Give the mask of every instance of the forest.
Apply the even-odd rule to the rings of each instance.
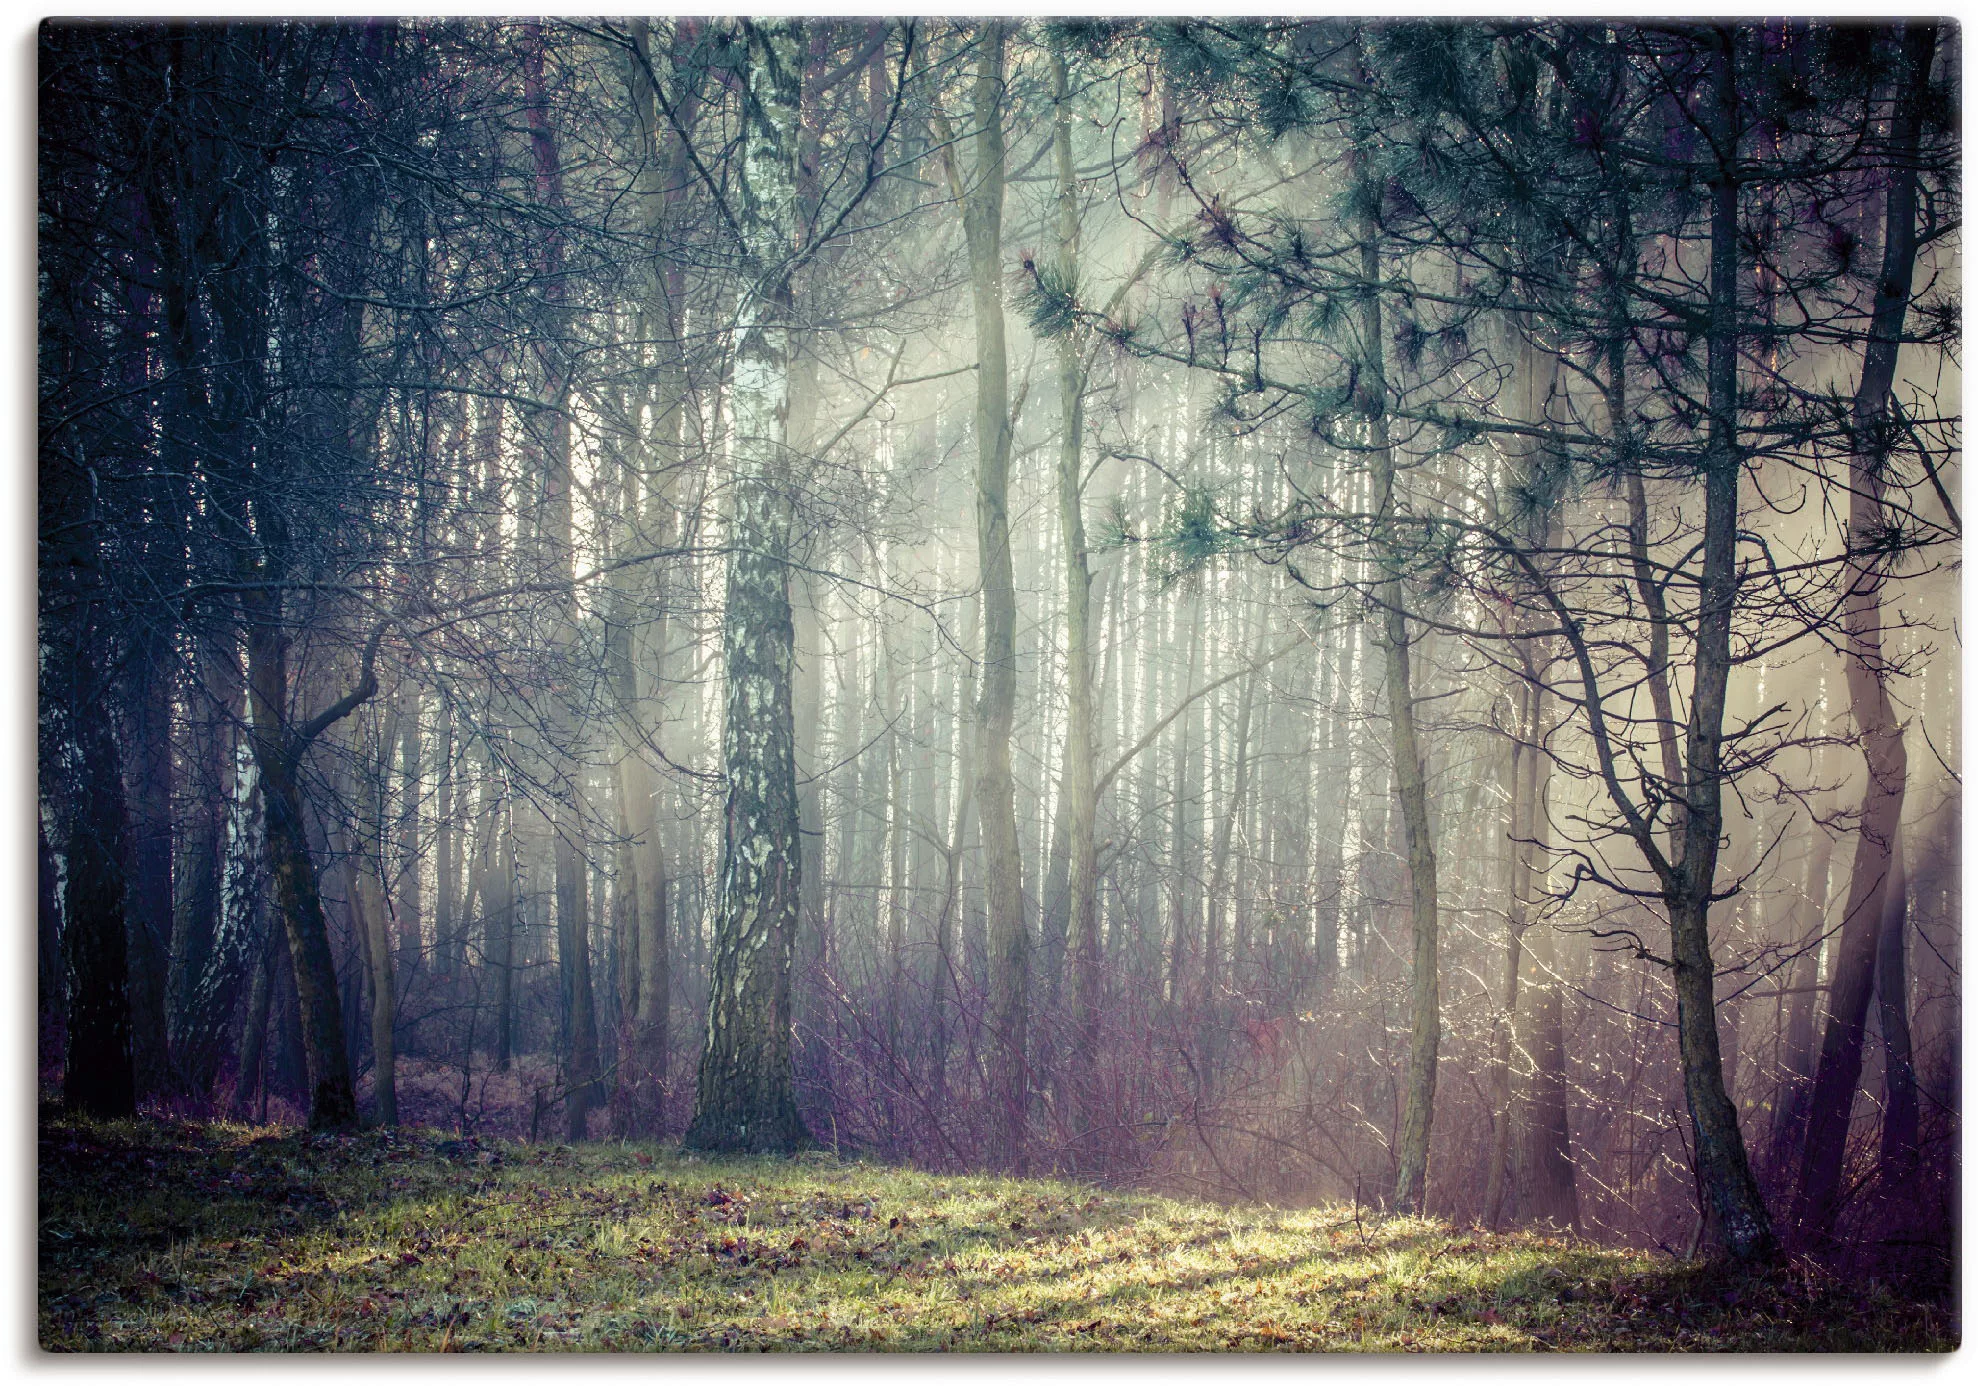
[[[649,1146],[667,1160],[828,1155],[848,1169],[1334,1214],[1334,1242],[1407,1218],[1685,1264],[1816,1266],[1943,1295],[1956,1281],[1960,1123],[1960,34],[1952,21],[662,19],[45,22],[38,37],[38,1023],[45,1210],[53,1156],[152,1130],[427,1149],[483,1167]]]

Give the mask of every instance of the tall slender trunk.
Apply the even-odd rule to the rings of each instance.
[[[800,780],[797,792],[801,840],[818,845],[820,850],[810,856],[800,884],[798,922],[801,950],[796,955],[796,976],[810,983],[821,977],[832,941],[827,913],[827,875],[822,847],[826,841],[825,788],[827,701],[823,677],[824,651],[817,587],[806,575],[792,575],[795,671],[792,694],[795,725],[795,761]],[[822,986],[805,985],[794,995],[792,1022],[798,1032],[822,1036],[838,1019],[837,1003]],[[828,1046],[817,1045],[805,1056],[811,1061],[804,1078],[818,1093],[827,1109],[835,1105],[833,1074]],[[841,816],[841,836],[850,826],[856,816],[848,813]]]
[[[983,885],[989,969],[988,1021],[995,1053],[990,1075],[995,1126],[989,1156],[998,1165],[1021,1168],[1025,1157],[1029,1078],[1027,1070],[1030,941],[1024,917],[1022,871],[1011,754],[1017,681],[1015,642],[1017,617],[1009,522],[1009,473],[1011,446],[1001,244],[1006,169],[1003,121],[1005,26],[992,20],[979,31],[972,97],[973,163],[962,197],[977,348],[977,388],[974,427],[977,442],[976,515],[983,626],[977,729],[976,797],[983,845]]]
[[[1867,771],[1845,912],[1833,957],[1827,1021],[1810,1106],[1795,1212],[1800,1237],[1816,1247],[1830,1238],[1840,1210],[1848,1129],[1861,1069],[1866,1016],[1906,788],[1907,762],[1902,730],[1888,695],[1881,596],[1890,561],[1879,551],[1878,537],[1886,525],[1884,498],[1891,437],[1888,414],[1917,254],[1917,184],[1914,164],[1929,73],[1935,48],[1936,26],[1926,21],[1903,26],[1902,66],[1890,144],[1883,250],[1863,364],[1852,407],[1848,534],[1851,551],[1843,610],[1844,652],[1849,701]]]
[[[1568,1093],[1556,932],[1549,923],[1540,922],[1526,938],[1519,1046],[1531,1064],[1514,1129],[1513,1167],[1516,1174],[1518,1215],[1521,1220],[1577,1229],[1579,1216],[1575,1171],[1570,1152]],[[1545,792],[1543,766],[1540,770],[1531,807],[1533,835],[1543,848]],[[1532,895],[1539,895],[1541,886],[1531,884]]]
[[[398,971],[391,916],[392,900],[385,887],[388,829],[388,788],[399,743],[400,706],[394,705],[384,719],[374,758],[364,754],[364,737],[357,738],[360,809],[346,861],[353,921],[365,941],[371,991],[369,1019],[372,1050],[375,1115],[378,1125],[397,1125],[396,1050]]]
[[[518,864],[515,827],[505,798],[495,805],[497,846],[492,872],[493,897],[485,908],[488,938],[485,951],[495,979],[495,1011],[492,1066],[496,1073],[507,1073],[512,1063],[515,1026],[515,954]]]
[[[884,1026],[889,1061],[903,1071],[905,1063],[900,1009],[906,982],[906,872],[907,806],[902,723],[908,714],[905,688],[899,684],[891,647],[890,626],[881,631],[880,667],[874,672],[895,691],[876,700],[886,713],[889,725],[885,748],[886,898],[885,921],[886,983]]]
[[[659,810],[662,788],[647,752],[648,738],[657,739],[669,669],[669,607],[673,586],[672,560],[655,560],[646,587],[651,613],[642,620],[630,612],[638,593],[625,589],[620,613],[622,660],[615,677],[622,746],[613,768],[626,847],[620,853],[621,891],[629,892],[626,922],[632,930],[632,1007],[623,1024],[618,1088],[619,1128],[627,1134],[655,1137],[662,1127],[672,985],[665,844]],[[681,474],[687,385],[678,347],[679,328],[666,266],[655,256],[638,318],[641,338],[656,343],[651,403],[655,418],[644,480],[628,473],[624,480],[631,541],[652,550],[666,549],[676,538],[675,495]],[[669,220],[668,189],[678,170],[677,136],[661,129],[649,22],[636,18],[631,25],[638,58],[631,76],[632,99],[646,144],[638,190],[647,231],[657,245]]]
[[[1169,901],[1170,969],[1167,994],[1177,1013],[1188,1005],[1201,973],[1197,932],[1199,898],[1197,894],[1199,851],[1197,828],[1202,809],[1203,752],[1198,727],[1203,707],[1191,705],[1176,725],[1172,800],[1170,809],[1168,871],[1171,887]],[[1189,641],[1183,667],[1183,687],[1202,663],[1203,618],[1199,578],[1191,581],[1189,596],[1176,609],[1176,621],[1187,629]]]
[[[1546,678],[1554,651],[1551,637],[1525,634],[1517,646],[1527,686],[1529,723],[1524,730],[1522,864],[1517,922],[1520,938],[1518,1008],[1511,1016],[1514,1046],[1527,1063],[1525,1081],[1510,1123],[1518,1218],[1563,1227],[1578,1227],[1579,1209],[1570,1146],[1567,1075],[1556,933],[1549,922],[1535,921],[1546,893],[1551,756]],[[1520,359],[1523,420],[1542,427],[1550,415],[1560,369],[1559,356],[1521,332]],[[1545,554],[1560,547],[1562,519],[1556,500],[1530,521],[1538,548]],[[1554,492],[1548,474],[1556,460],[1535,444],[1524,459],[1530,494],[1543,497]],[[1541,569],[1550,569],[1550,559],[1540,558]]]
[[[975,739],[964,731],[956,738],[952,820],[944,842],[944,890],[935,925],[936,968],[931,1065],[933,1104],[937,1110],[945,1104],[948,1066],[955,1017],[959,1009],[964,963],[959,919],[965,906],[962,884],[962,866],[974,802],[976,781],[973,771]],[[974,682],[971,667],[964,667],[954,679],[956,717],[968,705]],[[962,648],[971,648],[973,631],[964,629]],[[973,625],[975,609],[972,603],[964,620]]]
[[[560,801],[552,845],[559,970],[563,990],[565,1122],[566,1138],[572,1142],[587,1139],[589,1112],[598,1105],[598,1040],[590,949],[589,873],[579,837],[579,810]]]
[[[1339,690],[1355,688],[1359,642],[1348,628],[1336,666],[1321,659],[1318,715],[1325,719],[1325,773],[1337,791],[1326,796],[1323,826],[1310,829],[1315,840],[1308,886],[1313,899],[1313,931],[1311,977],[1317,995],[1329,994],[1338,975],[1340,959],[1340,926],[1348,888],[1348,834],[1357,740],[1345,731],[1344,718],[1334,715],[1332,705]],[[1314,797],[1308,784],[1307,799]]]
[[[1886,893],[1877,947],[1876,984],[1879,1029],[1885,1047],[1883,1120],[1879,1155],[1885,1180],[1894,1185],[1910,1172],[1917,1146],[1919,1110],[1908,1010],[1905,936],[1907,925],[1907,881],[1900,840],[1891,846],[1891,877]]]
[[[1253,676],[1243,681],[1233,739],[1231,779],[1212,844],[1210,874],[1205,894],[1205,925],[1200,990],[1203,1022],[1210,1040],[1207,1046],[1214,1068],[1214,1048],[1222,1030],[1217,1020],[1224,979],[1223,958],[1227,948],[1233,965],[1241,961],[1242,951],[1224,924],[1234,913],[1224,898],[1231,884],[1231,855],[1237,840],[1237,826],[1248,797],[1251,732],[1259,677]],[[1264,651],[1257,650],[1250,661],[1254,664]]]
[[[1544,687],[1533,679],[1519,682],[1514,694],[1517,710],[1509,760],[1506,813],[1508,856],[1505,945],[1503,960],[1503,999],[1494,1031],[1488,1086],[1493,1122],[1482,1222],[1488,1227],[1497,1227],[1504,1215],[1513,1122],[1511,1065],[1523,961],[1523,939],[1528,923],[1527,900],[1531,858],[1531,774],[1538,755],[1536,736],[1538,706]]]
[[[1744,462],[1737,441],[1738,243],[1738,184],[1728,163],[1735,154],[1738,113],[1733,68],[1734,32],[1726,26],[1715,34],[1713,130],[1727,161],[1710,186],[1710,243],[1707,384],[1708,431],[1703,464],[1704,518],[1692,689],[1686,733],[1686,775],[1679,855],[1665,884],[1678,1015],[1678,1043],[1698,1174],[1727,1250],[1739,1261],[1767,1260],[1777,1251],[1768,1214],[1749,1167],[1736,1110],[1726,1090],[1717,1023],[1708,921],[1723,830],[1723,724],[1732,658],[1731,631],[1738,589],[1736,558],[1739,483]]]
[[[245,850],[249,821],[259,828],[258,796],[243,796],[242,786],[253,782],[252,760],[233,730],[244,709],[241,673],[228,636],[199,639],[202,694],[192,698],[192,753],[187,757],[193,803],[179,855],[167,1007],[172,1054],[193,1093],[210,1090],[227,1047],[227,1032],[241,984],[252,969],[254,953],[238,912],[230,914],[228,870],[241,874],[233,895],[246,876],[258,874],[258,834],[251,854]]]
[[[423,813],[424,745],[421,722],[422,700],[418,686],[408,677],[401,688],[396,747],[387,747],[384,762],[388,768],[397,756],[401,789],[398,813],[395,871],[391,874],[397,970],[409,973],[421,967],[424,956],[421,868],[423,863],[420,828]],[[381,850],[387,839],[380,837]]]
[[[73,707],[77,792],[66,839],[62,951],[66,974],[67,1021],[62,1098],[68,1107],[99,1117],[131,1116],[136,1106],[128,983],[128,937],[126,917],[130,863],[129,820],[117,747],[101,708]]]
[[[1438,967],[1438,904],[1437,859],[1428,816],[1426,774],[1414,707],[1410,642],[1402,582],[1407,550],[1395,523],[1396,460],[1389,436],[1378,235],[1369,216],[1362,228],[1360,271],[1364,283],[1359,322],[1360,371],[1357,404],[1365,418],[1374,475],[1379,636],[1387,694],[1395,791],[1400,811],[1410,887],[1411,956],[1410,969],[1410,1040],[1404,1068],[1404,1101],[1395,1147],[1394,1207],[1403,1214],[1424,1212],[1441,1018]]]
[[[54,1055],[51,1040],[64,1024],[66,1001],[62,955],[62,927],[59,880],[60,868],[48,837],[48,814],[44,805],[37,805],[37,1006],[38,1031],[37,1066],[46,1065]]]
[[[553,694],[551,752],[560,762],[551,826],[558,965],[561,996],[566,1135],[572,1142],[587,1137],[589,1112],[598,1104],[598,1042],[591,962],[590,908],[583,810],[582,757],[576,744],[580,722],[565,690]],[[545,235],[541,258],[545,280],[544,299],[552,314],[537,347],[545,397],[551,401],[547,419],[532,419],[544,468],[541,531],[543,557],[555,592],[556,615],[551,658],[566,667],[575,655],[577,614],[574,588],[572,387],[571,368],[560,339],[565,331],[561,232],[553,228]],[[556,135],[549,122],[540,24],[525,25],[524,87],[537,202],[557,213],[564,209],[563,173]]]
[[[1834,837],[1814,821],[1809,821],[1808,831],[1813,837],[1799,901],[1792,913],[1794,924],[1792,944],[1799,954],[1788,974],[1781,1062],[1782,1079],[1769,1136],[1771,1168],[1783,1171],[1800,1145],[1815,1062],[1814,1041],[1819,975]]]
[[[435,865],[436,885],[432,924],[439,972],[449,980],[457,977],[462,965],[464,950],[460,931],[462,908],[458,898],[460,870],[460,830],[455,807],[456,783],[453,709],[450,697],[443,690],[439,702],[434,762],[437,775],[435,803]]]
[[[140,1097],[164,1093],[177,1085],[168,1041],[167,987],[173,919],[173,768],[172,723],[174,653],[168,632],[146,629],[137,640],[129,682],[129,752],[124,758],[128,782],[130,881],[127,910],[129,986],[134,1071]]]
[[[810,1140],[795,1103],[791,1037],[790,971],[800,912],[802,860],[795,768],[792,696],[794,641],[788,560],[792,502],[783,487],[790,385],[790,252],[796,241],[796,165],[804,23],[779,19],[742,23],[746,45],[740,185],[746,277],[736,308],[732,401],[735,475],[723,642],[726,669],[724,826],[706,1039],[699,1064],[695,1114],[684,1139],[691,1148],[788,1151]]]

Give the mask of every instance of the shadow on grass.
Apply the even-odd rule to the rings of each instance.
[[[199,1277],[202,1262],[266,1244],[273,1256],[280,1243],[328,1225],[352,1208],[378,1209],[379,1173],[395,1166],[420,1170],[434,1143],[383,1131],[336,1137],[297,1131],[265,1132],[152,1118],[118,1122],[76,1121],[44,1118],[38,1136],[38,1285],[43,1347],[96,1339],[101,1316],[121,1305],[143,1305],[168,1297],[187,1304],[211,1304],[229,1295],[244,1309],[267,1291],[248,1276],[216,1281]],[[407,1201],[462,1187],[457,1180],[429,1178],[392,1192],[389,1201]]]
[[[1177,1204],[1050,1184],[1019,1186],[867,1165],[698,1160],[630,1145],[496,1147],[403,1129],[337,1137],[158,1120],[98,1124],[53,1118],[40,1129],[40,1335],[47,1349],[206,1347],[489,1349],[997,1350],[1498,1347],[1940,1350],[1957,1339],[1953,1319],[1788,1267],[1761,1274],[1678,1264],[1568,1239],[1472,1233],[1425,1221],[1358,1224],[1329,1213],[1282,1214]]]

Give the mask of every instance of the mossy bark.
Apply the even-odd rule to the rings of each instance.
[[[347,1051],[335,966],[313,860],[307,840],[302,798],[288,751],[270,726],[279,716],[279,695],[286,682],[283,655],[266,647],[283,643],[279,633],[257,631],[250,639],[250,680],[257,762],[261,771],[269,874],[294,970],[309,1089],[309,1124],[312,1129],[353,1129],[357,1123],[357,1110]]]

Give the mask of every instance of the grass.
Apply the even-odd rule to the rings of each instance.
[[[1042,1180],[938,1175],[809,1155],[792,1160],[696,1158],[666,1146],[485,1144],[407,1130],[325,1138],[289,1130],[157,1121],[94,1123],[52,1119],[40,1129],[39,1339],[47,1350],[498,1351],[568,1350],[1111,1351],[1950,1350],[1958,1337],[1947,1314],[1875,1288],[1834,1283],[1804,1264],[1756,1275],[1549,1236],[1485,1234],[1425,1219],[1379,1219],[1347,1209],[1223,1207]]]

